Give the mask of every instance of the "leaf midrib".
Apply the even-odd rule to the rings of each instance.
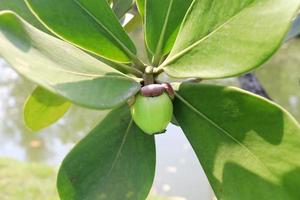
[[[217,27],[211,32],[194,43],[190,45],[182,50],[175,54],[171,57],[168,59],[166,59],[164,63],[160,66],[159,67],[160,69],[165,67],[175,61],[175,60],[179,58],[195,47],[197,46],[208,39],[218,31],[222,29],[222,28],[228,24],[236,18],[243,13],[243,11],[249,8],[255,1],[254,1],[247,6],[242,9],[226,21],[225,22],[221,24]]]
[[[123,137],[122,141],[118,150],[115,158],[109,171],[107,175],[107,177],[109,177],[116,166],[121,155],[123,149],[128,137],[131,127],[132,127],[133,119],[131,118],[125,133]]]
[[[158,58],[162,56],[160,54],[164,51],[162,50],[163,42],[164,38],[165,40],[165,36],[168,24],[171,11],[171,9],[173,5],[174,0],[170,0],[170,2],[167,13],[166,14],[163,26],[162,31],[160,35],[156,49],[154,53],[156,54],[154,55],[157,59]]]
[[[136,56],[135,55],[131,50],[126,47],[126,45],[121,42],[118,38],[118,37],[113,34],[106,26],[101,23],[102,22],[98,20],[97,17],[96,17],[77,0],[73,0],[79,7],[89,15],[92,19],[108,33],[121,47],[131,59],[135,59]]]
[[[232,140],[243,148],[247,150],[252,157],[260,163],[269,173],[277,179],[278,178],[274,175],[275,173],[264,164],[262,160],[258,157],[245,145],[239,141],[234,137],[226,130],[219,125],[203,113],[195,108],[195,107],[180,95],[176,92],[175,91],[175,96],[181,101],[189,108],[205,120]]]
[[[110,179],[108,179],[112,173],[116,166],[119,158],[120,158],[121,154],[128,137],[131,127],[132,127],[133,119],[131,118],[126,130],[122,139],[122,141],[119,148],[118,147],[117,153],[114,159],[113,160],[112,164],[106,176],[103,176],[104,178],[105,183],[106,182]],[[103,180],[100,180],[101,183]],[[96,168],[95,170],[97,170]]]
[[[124,76],[123,74],[119,73],[120,75],[121,76],[113,75],[108,75],[106,76],[106,74],[92,74],[80,72],[72,71],[60,68],[54,67],[49,68],[54,71],[62,72],[67,73],[74,75],[85,77],[96,78],[103,77],[108,77],[112,78],[119,79],[129,80],[129,77]],[[114,72],[117,73],[118,73],[118,72]],[[108,71],[107,73],[109,73]]]

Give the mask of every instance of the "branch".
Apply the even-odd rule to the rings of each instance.
[[[291,39],[295,37],[300,35],[300,13],[295,19],[293,22],[293,23],[290,30],[285,39],[285,43],[286,42]]]
[[[266,98],[270,100],[272,100],[257,78],[255,77],[254,73],[248,73],[238,78],[241,88],[248,91],[256,94]]]

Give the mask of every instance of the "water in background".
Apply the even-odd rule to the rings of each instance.
[[[9,157],[24,161],[33,162],[40,162],[55,166],[59,165],[63,158],[74,145],[78,141],[83,137],[105,116],[108,111],[95,111],[73,106],[63,119],[56,124],[36,134],[31,133],[25,129],[22,120],[22,107],[25,100],[35,86],[15,73],[2,59],[0,62],[0,157]],[[175,126],[170,125],[167,133],[156,136],[157,142],[157,171],[153,191],[155,193],[167,196],[177,196],[187,200],[208,200],[212,198],[212,193],[207,180],[189,144],[180,129]],[[264,68],[257,70],[256,74],[262,82],[272,98],[278,103],[287,109],[300,121],[300,40],[294,40],[283,46],[273,59],[266,64]],[[236,79],[226,79],[228,80],[214,81],[215,84],[237,85]]]

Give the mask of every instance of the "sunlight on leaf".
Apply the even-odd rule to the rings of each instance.
[[[3,12],[0,16],[0,45],[6,48],[0,48],[0,55],[16,70],[25,77],[38,84],[50,91],[63,97],[79,105],[86,107],[97,109],[107,109],[116,107],[123,104],[140,89],[140,84],[133,79],[128,77],[114,69],[67,43],[55,38],[36,29],[10,12]]]
[[[63,0],[65,1],[57,0],[25,0],[35,14],[49,29],[62,38],[87,51],[111,60],[121,62],[130,62],[134,56],[135,58],[136,50],[134,45],[122,27],[109,5],[105,0]]]
[[[216,195],[220,199],[236,199],[251,200],[256,199],[271,200],[280,200],[284,199],[297,200],[300,198],[300,193],[298,189],[300,186],[300,160],[298,159],[300,154],[300,126],[293,117],[279,106],[267,100],[236,88],[199,84],[184,84],[180,87],[174,107],[176,118],[192,146],[203,168]]]
[[[24,120],[25,124],[30,130],[34,131],[38,131],[49,126],[54,123],[58,120],[67,112],[71,105],[71,103],[67,101],[63,98],[56,95],[38,86],[28,98],[24,106]]]
[[[197,77],[206,79],[211,78],[219,78],[235,76],[249,71],[259,66],[272,56],[275,51],[279,48],[290,26],[290,24],[298,11],[300,4],[300,0],[237,0],[223,1],[201,0],[195,0],[191,8],[185,18],[173,48],[170,54],[160,68],[165,70],[171,76],[180,78]]]

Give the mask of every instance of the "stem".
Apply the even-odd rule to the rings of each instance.
[[[138,69],[135,68],[122,63],[116,63],[116,65],[120,67],[120,69],[121,67],[123,71],[129,74],[132,74],[136,76],[137,77],[141,78],[143,77],[143,73]]]
[[[132,56],[133,61],[132,59],[132,61],[134,65],[134,69],[135,68],[141,71],[144,71],[146,67],[145,64],[136,57],[133,58]]]
[[[146,67],[144,75],[144,85],[149,85],[154,83],[153,71],[153,67],[151,66],[147,66],[149,67]]]
[[[163,72],[164,70],[161,68],[157,67],[153,69],[153,73],[155,74],[159,74]]]
[[[113,61],[109,60],[105,58],[103,58],[92,53],[85,51],[88,54],[98,60],[115,69],[123,73],[128,74],[132,74],[139,78],[142,78],[143,76],[143,72],[138,69],[135,68],[131,66],[127,65],[126,64]]]
[[[249,73],[242,76],[238,78],[241,88],[248,91],[266,98],[270,100],[272,100],[262,85],[259,81],[254,74],[255,73]]]
[[[161,56],[155,55],[154,57],[153,55],[153,59],[152,62],[153,66],[157,67],[157,65],[158,67],[161,61]]]

